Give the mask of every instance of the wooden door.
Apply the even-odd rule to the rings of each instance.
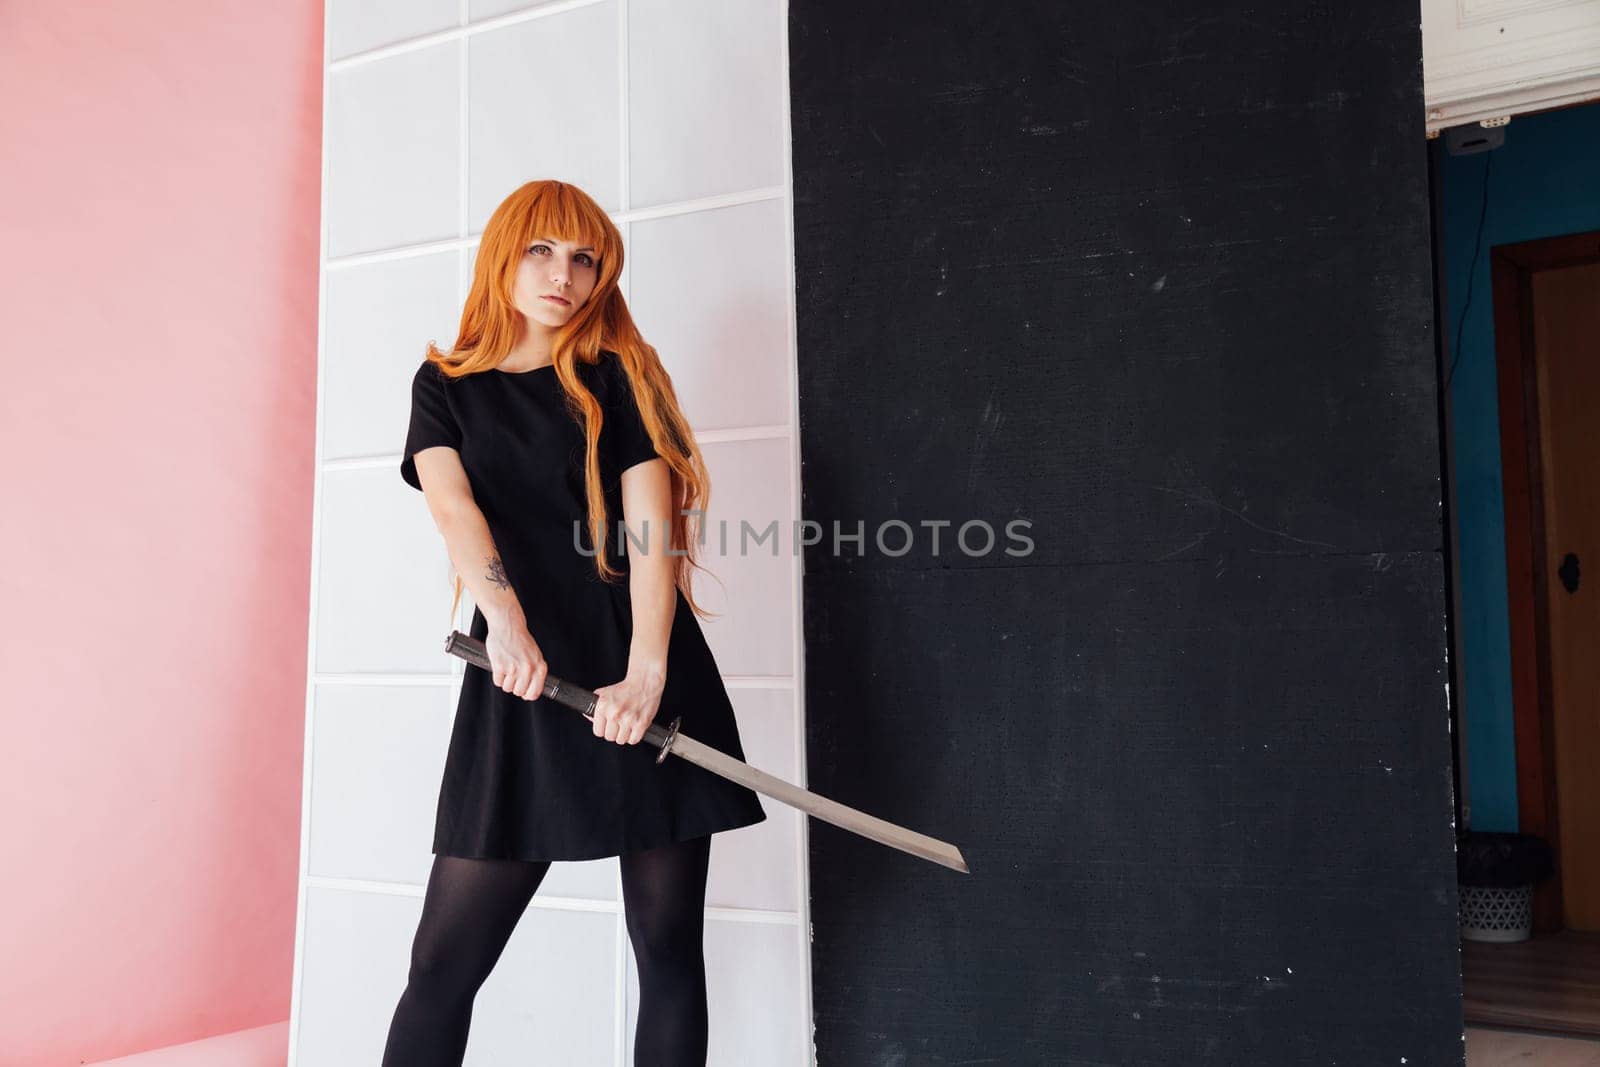
[[[1520,830],[1543,837],[1555,850],[1559,875],[1535,887],[1535,931],[1600,930],[1600,231],[1496,247],[1491,254],[1502,453],[1519,820]]]
[[[1531,276],[1535,361],[1540,417],[1540,450],[1543,481],[1546,635],[1555,764],[1564,925],[1571,930],[1600,931],[1600,594],[1600,376],[1600,263],[1540,271]]]

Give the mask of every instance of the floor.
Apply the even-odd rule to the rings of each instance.
[[[1466,1029],[1466,1067],[1600,1067],[1600,1039],[1592,1039],[1550,1036],[1518,1031],[1471,1026]]]
[[[281,1067],[287,1056],[288,1025],[287,1021],[256,1029],[98,1063],[92,1067]],[[1600,1039],[1565,1038],[1490,1027],[1468,1026],[1465,1037],[1466,1067],[1600,1067]]]
[[[1462,941],[1463,1009],[1466,1021],[1465,1052],[1467,1067],[1600,1067],[1600,935],[1563,932],[1509,945]],[[287,1021],[253,1030],[101,1063],[99,1067],[272,1067],[287,1058]]]
[[[287,1058],[289,1022],[285,1021],[189,1043],[99,1062],[89,1067],[283,1067]]]
[[[1600,1067],[1600,935],[1566,931],[1551,935],[1540,935],[1523,942],[1500,944],[1462,940],[1463,1013],[1466,1021],[1466,1064],[1475,1067]]]
[[[1514,1027],[1579,1037],[1600,1037],[1600,934],[1566,932],[1537,936],[1525,942],[1501,944],[1462,940],[1463,1013],[1468,1026]]]

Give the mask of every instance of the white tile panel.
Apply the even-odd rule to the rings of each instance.
[[[312,749],[312,799],[308,868],[309,876],[424,884],[432,862],[431,845],[437,799],[455,701],[453,686],[356,686],[323,684],[316,687]]]
[[[316,591],[317,643],[314,664],[318,673],[391,672],[398,674],[445,673],[451,658],[443,650],[444,640],[452,627],[448,553],[428,510],[422,493],[402,482],[397,463],[376,468],[323,471],[320,552]]]
[[[324,684],[317,687],[313,742],[312,793],[308,871],[310,876],[426,886],[433,862],[432,844],[441,779],[459,695],[459,683],[434,686],[385,686]],[[538,892],[545,895],[603,901],[617,900],[617,859],[612,857],[586,861],[553,862]]]
[[[411,946],[422,903],[419,897],[356,892],[307,886],[301,952],[301,981],[294,1067],[343,1067],[380,1062],[393,1012],[406,985]]]
[[[614,1061],[616,922],[614,914],[528,908],[476,999],[465,1063],[471,1067],[497,1067],[520,1053],[528,1063],[608,1064]],[[377,894],[314,886],[307,889],[303,958],[303,980],[296,1067],[340,1067],[379,1063],[396,1004],[404,990],[423,899],[410,895]]]
[[[792,912],[799,910],[798,838],[802,816],[788,805],[764,796],[760,798],[768,820],[755,825],[714,835],[706,897],[709,906]],[[747,760],[753,766],[791,782],[798,783],[795,694],[789,689],[755,689],[735,688],[730,691]]]
[[[466,298],[470,291],[479,245],[478,241],[472,241],[467,244],[462,253],[460,276],[458,287],[458,308],[464,306]]]
[[[361,52],[457,26],[459,16],[459,0],[327,0],[328,59],[339,59]]]
[[[332,257],[458,236],[460,195],[459,168],[459,44],[450,41],[330,73],[326,111],[328,158],[325,209],[327,213],[327,256]]]
[[[459,694],[459,685],[387,686],[325,684],[317,687],[312,776],[313,817],[310,821],[309,876],[425,885],[433,863],[432,842],[440,783]],[[617,900],[617,860],[613,858],[553,863],[540,889],[541,894],[601,901]]]
[[[615,856],[585,861],[559,861],[552,864],[539,890],[540,895],[578,898],[590,900],[616,901],[618,897],[618,861]]]
[[[786,175],[783,117],[788,107],[784,77],[787,65],[781,34],[788,7],[779,0],[631,0],[628,8],[630,181],[633,208],[783,184]]]
[[[696,571],[693,588],[697,602],[721,616],[700,621],[722,675],[793,675],[795,607],[791,581],[794,546],[794,508],[788,478],[789,444],[786,438],[704,443],[701,447],[712,481],[710,506],[706,519],[704,546],[698,548],[700,562],[716,579]],[[741,541],[741,520],[747,523],[751,533]],[[766,528],[776,519],[775,538]]]
[[[642,332],[661,354],[685,413],[696,430],[784,425],[789,422],[789,270],[786,233],[788,207],[784,200],[769,200],[634,222],[627,260],[634,277],[628,304]]]
[[[470,0],[469,9],[469,17],[474,22],[483,20],[489,17],[548,6],[559,0]]]
[[[473,34],[469,41],[469,229],[479,233],[503,198],[530,179],[553,178],[577,184],[610,212],[620,203],[620,98],[618,65],[618,10],[612,0]]]
[[[411,377],[426,355],[426,341],[433,340],[446,351],[453,345],[461,308],[459,252],[449,252],[355,265],[329,273],[327,280],[323,410],[323,460],[401,452],[409,418]]]
[[[616,1000],[616,916],[612,913],[549,910],[529,907],[476,1000],[464,1067],[504,1067],[507,1063],[569,1065],[606,1065],[614,1063]]]
[[[802,1067],[810,1062],[810,1036],[804,1023],[800,935],[793,925],[742,922],[707,917],[705,935],[709,1032],[707,1067]],[[629,1063],[633,1062],[639,993],[637,966],[630,946],[628,951],[626,1021]]]

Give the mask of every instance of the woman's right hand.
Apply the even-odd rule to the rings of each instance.
[[[527,700],[534,700],[542,695],[548,669],[541,650],[523,622],[489,627],[485,647],[491,664],[494,686]]]

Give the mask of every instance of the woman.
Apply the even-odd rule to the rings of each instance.
[[[655,763],[656,748],[638,744],[654,718],[682,718],[683,733],[743,759],[733,710],[695,615],[704,613],[689,593],[694,544],[685,513],[704,508],[710,491],[704,463],[657,354],[639,335],[617,285],[624,260],[620,232],[592,199],[571,184],[537,180],[520,187],[497,208],[484,231],[456,342],[447,354],[430,345],[413,381],[412,412],[400,473],[422,492],[457,572],[456,597],[465,581],[476,605],[469,632],[485,641],[492,672],[466,665],[439,797],[431,869],[405,987],[389,1031],[383,1066],[460,1064],[475,996],[552,861],[619,856],[624,908],[640,981],[635,1064],[704,1064],[708,1029],[703,952],[704,898],[711,834],[765,820],[757,794],[677,758]],[[592,722],[540,695],[548,674],[591,688],[599,697]]]

